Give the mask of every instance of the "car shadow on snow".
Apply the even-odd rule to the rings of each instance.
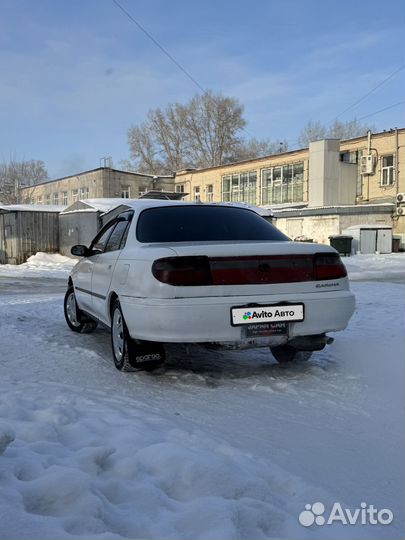
[[[166,345],[166,363],[148,375],[161,378],[159,379],[177,380],[198,385],[217,387],[236,380],[245,380],[249,383],[258,379],[263,380],[281,380],[288,381],[316,376],[318,377],[326,372],[336,371],[337,367],[336,361],[327,350],[314,353],[309,361],[295,361],[281,364],[277,363],[267,348],[233,351],[227,351],[211,350],[198,345],[182,346],[184,345]]]
[[[333,347],[327,347],[322,351],[315,352],[308,361],[296,361],[280,364],[276,362],[268,348],[262,348],[239,350],[227,350],[213,349],[198,345],[165,344],[166,360],[162,366],[151,372],[137,371],[125,374],[126,377],[140,377],[146,381],[152,379],[166,385],[181,384],[199,387],[210,387],[214,388],[238,381],[250,385],[259,381],[269,383],[302,381],[308,378],[324,379],[326,374],[330,375],[339,371],[339,362],[334,356]],[[115,370],[111,354],[110,333],[100,326],[94,333],[77,335],[67,331],[63,342],[76,350],[89,351],[93,353],[93,361],[101,361],[106,369],[110,367]]]

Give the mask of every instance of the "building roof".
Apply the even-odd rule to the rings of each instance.
[[[42,182],[37,183],[30,186],[22,187],[21,189],[35,188],[37,186],[48,184],[55,182],[61,181],[77,177],[98,171],[104,170],[108,170],[122,174],[126,174],[134,176],[138,176],[155,179],[173,179],[174,177],[170,175],[159,175],[149,174],[132,171],[126,171],[118,169],[105,167],[100,167],[84,171],[79,173],[66,176]]]
[[[358,224],[360,225],[355,225],[345,228],[345,231],[351,231],[367,229],[392,229],[392,225],[382,224]]]
[[[371,203],[369,204],[322,206],[315,207],[309,206],[302,208],[293,208],[273,209],[273,212],[276,218],[285,217],[283,218],[295,217],[324,215],[357,214],[382,213],[391,214],[395,206],[395,203]]]
[[[0,213],[17,212],[55,212],[59,213],[66,208],[65,206],[53,205],[14,204],[15,205],[0,205]]]
[[[222,169],[228,167],[233,167],[236,165],[240,165],[249,163],[253,162],[264,161],[268,160],[270,158],[287,156],[288,155],[298,154],[309,149],[307,148],[302,148],[300,149],[287,151],[254,158],[228,163],[224,163],[220,165],[210,167],[191,169],[193,170],[182,170],[176,173],[176,177],[179,176],[188,175],[205,171],[209,170]]]
[[[307,151],[309,147],[303,147],[295,150],[289,150],[285,152],[276,153],[249,159],[224,164],[211,167],[199,168],[187,170],[183,170],[176,172],[176,177],[184,176],[209,170],[221,169],[223,168],[246,164],[252,162],[256,162],[265,161],[271,158],[280,157],[296,154]],[[339,141],[342,143],[352,142],[363,140],[367,140],[367,134],[350,139],[343,139]],[[392,134],[393,130],[385,131],[372,133],[372,137]],[[398,132],[404,132],[405,128],[398,128]],[[335,140],[340,140],[331,138],[326,139]]]

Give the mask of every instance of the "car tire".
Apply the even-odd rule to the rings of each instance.
[[[301,351],[292,346],[287,344],[288,345],[277,346],[271,348],[271,352],[274,358],[280,363],[286,363],[294,361],[305,361],[309,360],[312,355],[312,351]]]
[[[64,313],[66,321],[70,329],[75,332],[82,333],[89,333],[94,331],[97,326],[97,322],[90,318],[86,315],[78,308],[77,304],[74,289],[71,285],[66,292],[64,299]]]
[[[164,349],[162,344],[135,340],[130,337],[127,326],[125,322],[119,300],[116,298],[111,311],[111,339],[112,351],[115,367],[119,370],[124,372],[139,371],[137,370],[151,371],[160,366],[164,361],[165,356]]]

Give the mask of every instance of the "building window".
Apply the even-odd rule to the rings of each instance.
[[[346,163],[357,164],[358,162],[358,151],[345,151],[340,153],[340,161]]]
[[[72,191],[72,201],[73,203],[78,201],[79,197],[79,193],[77,189],[73,190]]]
[[[240,202],[244,202],[252,204],[256,204],[256,195],[257,173],[256,171],[246,172],[237,174],[227,175],[222,178],[222,201]]]
[[[389,186],[393,185],[394,181],[394,155],[389,155],[381,157],[381,186]]]
[[[206,198],[207,202],[212,202],[213,200],[213,184],[208,184],[206,187]]]
[[[80,190],[80,198],[81,200],[88,199],[89,197],[89,188],[87,187],[82,187]]]
[[[45,201],[48,206],[51,202],[51,198],[50,194],[48,194],[46,195],[46,199]]]
[[[37,203],[41,205],[43,201],[42,196],[38,197]]]
[[[121,198],[130,198],[130,186],[126,186],[121,188]]]
[[[277,166],[262,170],[262,204],[278,204],[303,201],[303,189],[304,161],[291,164],[287,164],[282,166]]]
[[[148,192],[148,188],[145,186],[139,186],[139,190],[138,195],[140,197],[144,195]]]
[[[53,196],[53,203],[54,205],[58,205],[59,203],[59,195],[58,193],[54,193]]]
[[[68,194],[65,190],[65,192],[62,192],[62,205],[67,206],[68,204]]]
[[[184,184],[176,184],[175,187],[175,191],[178,193],[183,193],[185,192],[185,188]]]
[[[194,200],[196,201],[200,201],[201,199],[201,197],[200,186],[196,186],[193,188],[194,194]]]

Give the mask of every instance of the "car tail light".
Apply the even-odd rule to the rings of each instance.
[[[314,258],[314,276],[315,280],[324,280],[337,279],[342,278],[347,276],[347,272],[345,267],[338,254],[330,253],[317,253]]]
[[[212,284],[212,279],[208,257],[202,256],[192,256],[188,257],[171,257],[155,260],[152,266],[152,274],[160,282],[175,286],[200,286]]]

